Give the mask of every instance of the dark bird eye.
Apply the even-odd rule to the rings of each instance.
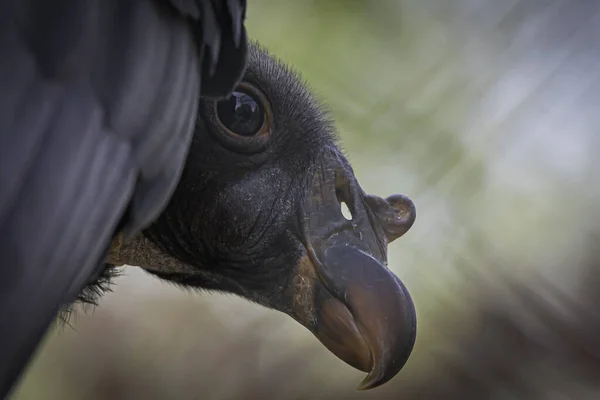
[[[230,132],[243,137],[250,137],[259,134],[265,123],[266,115],[265,108],[258,96],[249,90],[242,88],[237,88],[229,98],[217,102],[216,107],[217,117],[222,125]]]
[[[227,99],[220,100],[212,103],[213,107],[209,117],[212,123],[209,130],[224,146],[231,150],[239,153],[254,154],[263,151],[270,142],[273,125],[273,113],[269,100],[263,92],[249,82],[241,82]]]

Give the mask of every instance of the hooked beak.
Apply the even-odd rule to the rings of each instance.
[[[316,170],[312,178],[311,190],[303,203],[303,235],[307,252],[296,266],[296,276],[289,293],[292,300],[292,316],[310,330],[331,352],[350,365],[368,374],[358,389],[368,389],[380,386],[395,376],[406,363],[412,351],[416,337],[416,312],[410,294],[402,282],[387,267],[387,244],[406,233],[414,223],[416,215],[414,203],[406,196],[394,195],[385,199],[365,194],[359,186],[348,162],[336,152],[327,152],[321,165],[327,167]],[[352,214],[352,220],[346,220],[341,211],[341,202],[346,203]]]

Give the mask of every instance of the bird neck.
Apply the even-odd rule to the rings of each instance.
[[[112,241],[108,255],[107,263],[117,266],[137,266],[149,271],[164,273],[188,273],[192,270],[191,266],[179,260],[164,253],[153,243],[142,235],[138,235],[126,241],[122,234],[118,234]]]

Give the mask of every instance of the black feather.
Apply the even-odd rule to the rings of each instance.
[[[234,33],[219,30],[231,30],[232,24],[221,5],[214,1],[94,0],[6,0],[0,3],[0,162],[0,266],[0,397],[4,397],[20,374],[55,316],[67,304],[77,299],[82,290],[103,267],[104,253],[117,227],[131,234],[139,231],[153,221],[169,199],[179,179],[193,131],[202,79],[211,81],[210,94],[225,96],[240,78],[245,66],[245,42],[236,47],[222,41],[211,62],[217,63],[217,74],[207,79],[202,57],[205,38],[195,36],[205,22],[210,25],[209,43],[214,46],[218,37],[227,37],[232,44]],[[207,20],[206,5],[214,6],[214,20]],[[219,63],[215,55],[228,54],[226,63]],[[94,299],[93,288],[83,299]]]

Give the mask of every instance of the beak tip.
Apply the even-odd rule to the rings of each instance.
[[[406,335],[401,341],[404,345],[400,346],[401,351],[394,357],[386,362],[375,363],[369,373],[359,385],[356,390],[363,391],[373,389],[383,385],[396,376],[404,367],[408,361],[414,349],[417,334],[416,311],[411,298],[401,281],[396,279],[407,297],[407,306],[406,315],[408,318],[407,324],[410,328],[406,331]],[[382,354],[390,354],[391,349],[389,349]]]
[[[345,337],[350,332],[356,331],[361,340],[351,342],[346,340],[341,343],[347,351],[340,352],[337,343],[329,349],[355,368],[358,363],[348,362],[354,357],[347,357],[348,350],[364,362],[358,364],[365,368],[357,368],[369,373],[356,390],[368,390],[383,385],[398,374],[410,357],[416,340],[417,320],[416,310],[409,292],[401,280],[376,259],[364,252],[351,246],[334,246],[326,249],[324,258],[329,274],[328,281],[332,286],[337,285],[338,298],[343,298],[344,302],[327,303],[330,307],[323,308],[328,318],[321,318],[323,322],[340,320],[343,315],[348,322],[338,326],[331,323],[326,326],[334,333],[326,337]],[[332,303],[340,306],[335,308],[331,307]],[[354,342],[356,346],[348,346]]]
[[[366,391],[374,388],[379,386],[381,385],[374,381],[367,376],[357,387],[357,391]]]
[[[364,391],[376,388],[385,384],[397,375],[398,372],[403,368],[405,364],[409,357],[401,361],[400,368],[395,368],[394,371],[388,371],[384,369],[380,369],[375,367],[363,380],[358,386],[356,390]]]
[[[359,391],[364,391],[376,388],[384,384],[394,376],[387,377],[376,370],[372,370],[363,380],[358,386],[357,389]]]

